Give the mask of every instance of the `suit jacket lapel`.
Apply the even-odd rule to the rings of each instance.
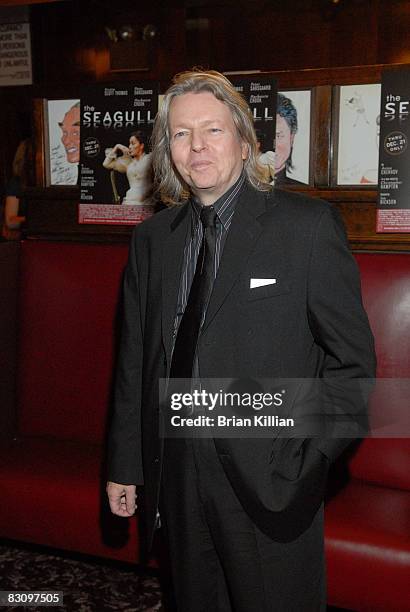
[[[203,329],[208,326],[225,300],[243,269],[244,263],[248,258],[254,247],[263,228],[263,224],[257,219],[266,212],[266,193],[256,191],[253,187],[246,184],[239,198],[226,241],[207,311]]]
[[[170,232],[165,242],[163,251],[162,272],[162,334],[168,365],[170,361],[172,345],[172,339],[180,281],[180,277],[182,268],[183,255],[188,226],[190,221],[189,208],[189,203],[186,203],[177,213],[170,225]]]

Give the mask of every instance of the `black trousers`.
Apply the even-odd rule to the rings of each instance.
[[[326,610],[325,574],[323,536],[323,506],[319,511],[309,529],[291,543],[277,543],[260,531],[244,511],[232,489],[218,457],[212,439],[166,439],[160,508],[161,518],[168,538],[174,589],[178,612],[315,612]]]

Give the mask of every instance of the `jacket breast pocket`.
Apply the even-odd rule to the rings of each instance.
[[[290,284],[283,282],[277,282],[276,283],[248,289],[247,301],[252,301],[264,299],[273,297],[292,292],[291,291]]]

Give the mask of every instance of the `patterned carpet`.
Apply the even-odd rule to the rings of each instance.
[[[64,595],[64,609],[68,612],[100,612],[111,611],[134,612],[152,612],[165,610],[161,605],[161,590],[158,575],[155,571],[143,572],[130,565],[54,551],[33,546],[2,541],[0,545],[0,591],[16,591],[39,590],[62,591]],[[44,607],[1,607],[1,612],[6,611],[28,610],[32,612],[44,612]],[[339,609],[328,607],[328,612],[345,612]],[[61,607],[51,607],[50,610],[61,610]]]
[[[161,593],[158,578],[153,570],[150,574],[136,571],[135,567],[103,560],[90,560],[69,555],[50,554],[49,551],[41,552],[33,547],[0,544],[0,590],[45,590],[64,591],[64,610],[76,612],[97,612],[112,611],[135,612],[152,612],[161,610]],[[26,610],[44,612],[45,607],[11,607],[1,607],[1,610]],[[51,611],[62,607],[49,607]]]

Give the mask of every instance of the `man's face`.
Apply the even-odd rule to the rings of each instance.
[[[129,140],[129,146],[130,156],[135,158],[138,159],[140,158],[144,150],[144,144],[139,141],[136,137],[137,136],[131,136]]]
[[[210,91],[200,93],[188,93],[175,97],[171,103],[169,115],[170,144],[172,161],[184,181],[188,184],[192,191],[204,205],[211,205],[233,185],[242,172],[243,162],[247,157],[248,145],[241,141],[228,106],[221,102]]]
[[[59,124],[62,130],[61,142],[65,148],[68,163],[79,163],[80,159],[80,107],[72,107],[65,115],[63,121]]]
[[[275,172],[281,171],[285,166],[287,160],[291,154],[294,138],[294,134],[291,134],[289,126],[285,119],[281,115],[276,115],[276,138],[275,161]]]

